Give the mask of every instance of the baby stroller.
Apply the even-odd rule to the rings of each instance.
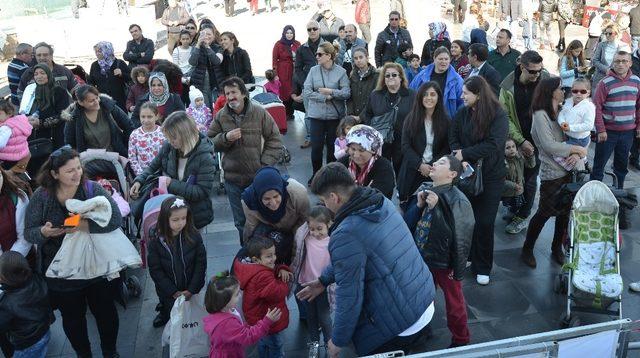
[[[264,86],[255,84],[251,84],[252,90],[261,89],[260,93],[253,94],[251,98],[254,102],[263,108],[272,116],[278,127],[281,134],[283,135],[287,133],[287,119],[286,110],[284,105],[277,95],[267,92]]]
[[[75,79],[78,84],[78,85],[85,84],[86,84],[87,80],[87,74],[83,67],[79,65],[75,64],[64,64],[64,66],[70,70],[73,74]]]
[[[160,194],[151,197],[145,202],[143,212],[141,224],[141,240],[140,245],[142,261],[142,267],[145,268],[147,263],[146,256],[146,249],[148,241],[158,236],[157,235],[157,224],[162,202],[167,199],[174,196],[170,194]]]
[[[618,219],[619,207],[618,201],[608,186],[601,182],[593,180],[586,183],[580,188],[575,196],[570,214],[568,263],[563,266],[566,274],[558,277],[555,288],[557,293],[567,293],[567,311],[561,322],[564,327],[574,327],[580,324],[579,319],[572,312],[582,312],[611,315],[622,317],[622,309],[621,294],[624,287],[620,273],[620,249]],[[609,309],[612,304],[618,302],[617,310]]]
[[[137,240],[133,220],[128,203],[129,197],[129,184],[131,180],[132,174],[128,165],[120,162],[120,157],[118,153],[108,152],[101,150],[89,150],[81,153],[80,158],[85,174],[88,179],[98,182],[108,191],[112,192],[112,197],[117,203],[123,217],[122,226],[122,230],[135,246]],[[142,292],[142,287],[138,278],[134,275],[127,275],[125,270],[121,274],[123,284],[122,291],[122,297],[139,297]]]

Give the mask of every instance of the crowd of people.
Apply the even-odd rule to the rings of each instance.
[[[527,231],[520,260],[535,270],[534,245],[548,219],[556,217],[550,256],[560,269],[565,260],[564,246],[571,203],[560,200],[562,187],[573,179],[571,174],[589,167],[591,180],[603,180],[605,165],[612,155],[618,189],[624,188],[629,164],[638,169],[638,144],[640,140],[640,4],[629,13],[632,44],[621,40],[620,21],[603,20],[597,41],[574,39],[565,47],[564,27],[571,22],[564,1],[541,0],[537,11],[521,10],[522,0],[501,1],[500,16],[506,26],[496,31],[495,45],[487,43],[487,14],[481,1],[454,1],[454,21],[463,24],[463,38],[452,40],[444,22],[429,23],[429,37],[418,57],[406,26],[402,1],[388,15],[389,24],[371,41],[369,0],[356,0],[354,25],[335,16],[329,2],[319,1],[317,13],[306,23],[307,40],[300,42],[292,25],[285,25],[274,47],[265,87],[283,102],[289,121],[296,111],[303,112],[307,136],[300,148],[311,147],[309,178],[292,178],[277,169],[285,152],[281,131],[271,114],[250,98],[248,86],[256,81],[249,55],[233,32],[219,32],[211,19],[193,20],[182,4],[170,0],[161,22],[168,27],[168,48],[173,61],[154,59],[155,46],[135,23],[128,28],[132,38],[120,60],[107,40],[94,45],[96,60],[85,75],[53,62],[54,47],[48,43],[20,44],[9,67],[11,98],[0,100],[0,346],[7,357],[45,357],[54,310],[60,311],[64,331],[78,357],[92,357],[85,311],[90,308],[98,328],[103,356],[118,357],[118,288],[123,282],[102,277],[85,280],[44,277],[67,235],[78,232],[109,233],[123,225],[123,213],[109,191],[86,176],[81,160],[83,151],[104,150],[128,159],[134,177],[127,194],[133,217],[139,225],[146,201],[158,190],[169,194],[160,207],[155,237],[148,244],[148,267],[159,301],[153,327],[164,327],[177,298],[188,300],[202,291],[208,315],[202,321],[211,343],[210,357],[243,356],[245,347],[257,343],[260,357],[283,357],[283,332],[290,322],[287,298],[294,296],[302,319],[307,321],[309,349],[317,355],[321,334],[329,356],[336,357],[351,343],[359,356],[401,349],[409,352],[429,336],[436,289],[443,290],[452,348],[471,342],[461,282],[469,269],[481,287],[491,284],[496,216],[503,215],[508,235]],[[215,219],[211,199],[219,163],[223,169],[226,193],[241,247],[228,271],[206,278],[207,261],[202,229]],[[83,217],[75,227],[65,226],[67,199],[88,200],[99,195],[107,198],[112,210],[107,224]],[[551,12],[559,12],[558,63],[546,63],[531,44],[538,38],[525,27],[522,32],[523,53],[515,48],[516,36],[510,25],[529,26],[539,20],[540,48],[548,47]],[[593,131],[595,153],[592,162],[587,157]],[[226,16],[234,15],[233,0],[225,2]],[[320,199],[321,205],[312,206],[308,190]],[[557,65],[559,77],[546,71]],[[640,292],[640,283],[631,283],[630,288]],[[257,11],[258,1],[251,1],[251,11]],[[218,164],[214,152],[223,153]]]

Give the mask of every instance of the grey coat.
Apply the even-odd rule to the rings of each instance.
[[[303,95],[307,101],[306,115],[310,118],[325,120],[335,120],[340,119],[345,116],[346,111],[345,102],[349,99],[351,94],[350,85],[345,69],[335,64],[329,70],[325,70],[320,64],[312,67],[304,83]],[[332,99],[327,101],[327,96],[319,93],[318,88],[333,88]]]
[[[595,88],[597,87],[597,83],[601,81],[607,74],[612,64],[605,57],[605,46],[610,43],[607,41],[601,41],[597,46],[591,58],[591,65],[597,68],[591,80],[593,91],[591,92],[595,93]],[[628,46],[621,41],[617,41],[617,47],[615,53],[622,50],[629,52]]]
[[[341,66],[343,65],[345,57],[346,49],[346,44],[345,40],[340,40],[339,45],[340,43],[340,49],[337,57],[335,63]],[[362,39],[358,38],[357,37],[351,49],[352,50],[356,48],[363,48],[367,49],[368,45],[367,42]],[[353,62],[352,59],[351,62]]]
[[[562,166],[556,162],[554,158],[559,157],[569,157],[572,145],[564,143],[566,137],[557,122],[552,120],[544,110],[538,110],[533,115],[531,133],[534,142],[539,151],[539,158],[541,162],[540,169],[540,180],[546,181],[558,179],[567,175],[567,171]],[[576,170],[584,170],[584,164],[581,160],[576,165]]]

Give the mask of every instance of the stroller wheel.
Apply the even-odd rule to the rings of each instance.
[[[126,286],[128,290],[129,295],[132,297],[140,297],[142,292],[141,285],[139,279],[134,275],[129,276],[126,281]]]
[[[566,294],[567,292],[567,277],[563,274],[558,274],[554,279],[554,292],[557,294]]]

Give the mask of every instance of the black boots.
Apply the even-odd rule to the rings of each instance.
[[[556,45],[556,49],[558,52],[562,52],[564,51],[566,47],[565,42],[565,38],[560,38],[557,47]]]

